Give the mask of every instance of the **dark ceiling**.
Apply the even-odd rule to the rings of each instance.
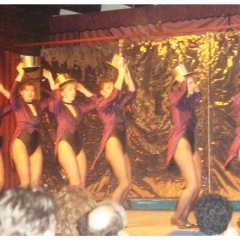
[[[84,14],[85,13],[96,12],[100,12],[101,10],[101,4],[95,5],[96,4],[74,5],[73,4],[67,5],[59,5],[55,4],[51,5],[36,5],[34,4],[30,5],[11,5],[20,9],[34,13],[39,13],[44,14],[50,16],[59,15],[60,13],[60,9],[62,9],[75,12],[78,13]],[[126,6],[131,7],[129,8],[139,7],[150,6],[154,4],[143,4],[135,5],[127,4],[129,5],[123,4]]]
[[[34,4],[0,4],[0,49],[8,50],[14,52],[18,52],[26,54],[26,52],[30,52],[30,53],[39,51],[39,46],[35,47],[22,48],[16,46],[17,44],[33,42],[42,42],[49,41],[49,22],[52,17],[55,16],[61,15],[60,12],[61,9],[82,14],[94,13],[98,13],[102,12],[102,4],[84,4],[75,5],[71,4],[67,5],[49,4],[40,5]],[[116,4],[117,8],[123,7],[119,9],[126,8],[137,8],[149,6],[153,6],[151,5],[122,5]],[[104,12],[107,8],[107,4],[104,4]],[[110,6],[115,7],[114,5],[108,5],[109,11],[111,11]]]

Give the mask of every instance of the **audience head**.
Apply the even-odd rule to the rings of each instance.
[[[41,189],[21,188],[15,188],[4,191],[0,198],[0,236],[32,236],[55,235],[56,219],[55,212],[55,208],[53,196],[49,193]]]
[[[96,206],[96,202],[92,194],[82,187],[78,186],[66,186],[61,189],[55,195],[55,199],[57,210],[58,233],[62,235],[69,236],[78,236],[79,234],[77,228],[77,220],[83,216],[87,212],[94,208]]]
[[[91,211],[85,214],[83,218],[79,219],[78,224],[78,229],[81,236],[109,236],[128,235],[123,233],[122,229],[126,226],[127,221],[127,217],[125,211],[122,206],[117,203],[110,200],[106,200],[106,201],[101,202]]]
[[[125,210],[123,206],[117,202],[112,200],[104,200],[100,202],[97,205],[99,206],[109,204],[113,206],[120,215],[122,217],[123,221],[123,225],[124,225],[123,227],[125,228],[127,224],[127,215]]]
[[[194,210],[197,221],[199,227],[201,232],[203,232],[208,235],[217,235],[221,234],[227,229],[232,217],[233,209],[231,202],[229,201],[225,198],[220,195],[216,194],[210,194],[202,196],[197,202],[196,202]]]

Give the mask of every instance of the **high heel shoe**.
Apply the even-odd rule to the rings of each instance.
[[[191,224],[186,222],[185,224],[183,221],[177,219],[171,218],[170,222],[171,222],[172,225],[176,225],[177,226],[181,229],[187,229],[192,228],[192,225]]]
[[[184,222],[192,226],[190,227],[192,228],[198,228],[198,225],[194,223],[191,223],[187,221]]]

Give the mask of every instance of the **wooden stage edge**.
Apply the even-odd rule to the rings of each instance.
[[[128,222],[127,220],[127,226],[124,230],[131,236],[135,236],[139,237],[141,236],[145,237],[146,236],[150,237],[161,236],[166,236],[167,239],[172,231],[179,230],[178,226],[171,225],[170,220],[175,211],[169,210],[137,210],[129,209],[126,210]],[[237,225],[237,220],[239,219],[240,215],[239,211],[235,211],[234,210],[230,225],[236,229],[240,236],[240,230]],[[196,222],[195,215],[194,217],[194,212],[191,212],[188,219],[191,222]],[[187,229],[190,231],[199,231],[198,227],[193,229]],[[173,238],[179,239],[179,236],[174,237],[169,238]],[[181,237],[180,238],[184,239],[187,237]],[[186,238],[192,238],[191,236]]]
[[[160,199],[128,199],[128,204],[130,209],[135,210],[174,210],[176,206],[177,202],[177,200],[167,199],[162,200]],[[235,211],[240,211],[240,200],[230,200],[231,204],[232,203],[234,210]]]

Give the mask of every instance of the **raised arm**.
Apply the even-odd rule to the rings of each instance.
[[[173,105],[177,106],[177,107],[182,105],[183,103],[186,99],[188,93],[187,82],[185,79],[180,85],[180,87],[179,91],[170,93],[169,100],[170,100],[170,104]]]
[[[51,90],[54,90],[55,88],[54,80],[52,76],[52,74],[49,70],[43,69],[43,76],[48,79]]]
[[[78,83],[77,84],[77,90],[83,94],[87,97],[91,97],[93,95],[92,92],[91,92],[85,88],[82,84]]]
[[[18,72],[18,74],[16,78],[10,93],[10,102],[13,109],[13,110],[17,111],[16,110],[20,109],[21,103],[20,104],[20,99],[18,93],[18,88],[21,82],[24,75],[23,63],[19,63],[16,68]]]
[[[7,92],[6,88],[5,90],[2,84],[0,84],[0,92],[8,99],[10,98],[10,94],[8,90]]]
[[[127,77],[127,83],[129,92],[126,94],[119,104],[121,107],[125,107],[136,97],[136,93],[135,86],[132,79],[129,69],[127,67],[125,77]]]
[[[123,62],[119,65],[118,72],[118,77],[114,85],[114,89],[115,88],[119,90],[121,90],[124,78],[126,71],[127,65]]]
[[[16,78],[15,79],[16,81],[21,82],[24,75],[23,63],[20,62],[17,66],[17,68],[16,68],[18,72],[18,74]]]
[[[196,82],[196,78],[194,77],[193,79],[195,80],[191,83],[194,84],[193,90],[193,94],[190,99],[191,99],[192,103],[195,105],[201,100],[202,96],[202,95],[198,86]],[[187,83],[189,89],[189,82],[187,79]]]
[[[136,91],[135,90],[135,85],[134,84],[129,70],[127,66],[126,69],[125,77],[127,77],[128,83],[128,90],[132,92]]]

